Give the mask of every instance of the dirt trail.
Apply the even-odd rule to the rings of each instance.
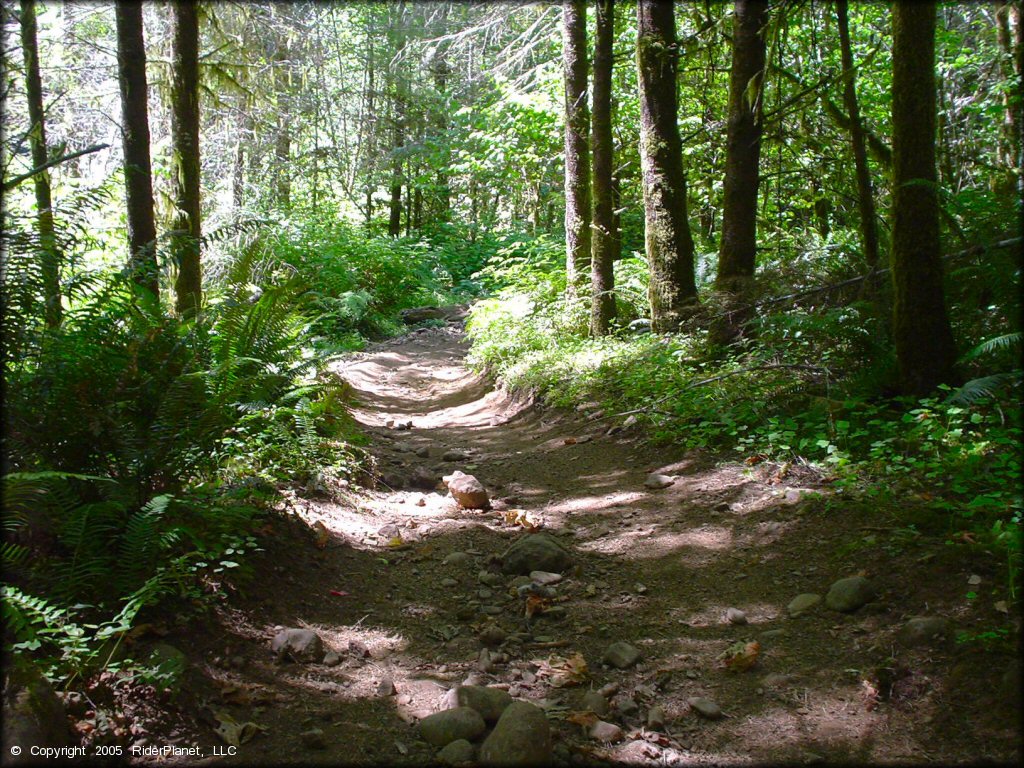
[[[219,622],[189,634],[195,664],[182,702],[202,743],[217,744],[212,729],[226,714],[262,729],[228,763],[426,764],[437,751],[416,737],[416,719],[439,709],[445,690],[470,678],[546,708],[559,762],[688,763],[1003,761],[1018,758],[1015,723],[1001,676],[1013,658],[997,663],[946,643],[902,650],[893,638],[910,615],[939,615],[965,627],[978,620],[962,597],[967,576],[927,553],[928,536],[895,546],[844,546],[865,540],[864,528],[889,524],[877,511],[845,507],[809,470],[765,464],[752,467],[650,445],[639,432],[617,431],[595,407],[575,413],[544,411],[496,391],[462,365],[467,344],[457,326],[416,332],[353,357],[336,370],[354,387],[359,403],[355,416],[368,431],[382,478],[377,490],[334,501],[294,496],[289,511],[265,530],[254,566],[261,575],[219,610]],[[547,611],[526,620],[523,601],[495,567],[503,550],[526,531],[513,509],[566,544],[575,558]],[[825,594],[834,580],[858,573],[872,579],[879,597],[853,614],[833,612],[820,605],[795,619],[785,606],[799,593]],[[312,627],[338,656],[338,664],[279,662],[267,648],[280,627]],[[625,738],[611,745],[593,741],[571,717],[587,691],[617,685],[606,720],[622,726]],[[471,512],[428,486],[456,468],[476,475],[490,491],[494,509]],[[615,641],[629,642],[643,654],[639,665],[623,670],[603,668],[601,655]],[[748,671],[730,672],[719,657],[732,646],[758,641],[758,662]],[[589,669],[581,685],[557,686],[562,661],[579,653]],[[493,624],[505,635],[497,661],[481,663],[479,634]],[[715,722],[700,718],[686,701],[695,695],[714,700],[727,716]],[[653,470],[677,478],[669,488],[648,491],[643,482]],[[646,729],[648,711],[656,705],[664,712],[665,727]],[[745,612],[745,625],[726,619],[730,607]],[[319,524],[329,534],[326,549],[315,547]]]

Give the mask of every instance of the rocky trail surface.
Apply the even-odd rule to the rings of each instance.
[[[1015,761],[1019,756],[1019,663],[1012,653],[952,640],[955,630],[981,631],[1001,616],[984,595],[1000,574],[992,558],[953,562],[940,534],[894,529],[882,510],[847,503],[807,468],[766,463],[751,465],[651,444],[643,434],[589,405],[571,413],[545,410],[501,392],[463,366],[467,344],[457,323],[383,343],[337,366],[358,397],[354,415],[368,433],[381,477],[373,491],[296,495],[261,533],[255,580],[241,585],[207,622],[172,631],[162,642],[184,650],[189,665],[174,719],[151,731],[148,744],[205,744],[206,761],[246,764],[634,764],[638,765]]]

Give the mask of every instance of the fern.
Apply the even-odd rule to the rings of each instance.
[[[961,362],[966,362],[977,358],[987,354],[999,351],[1008,350],[1021,344],[1024,339],[1024,332],[1019,331],[991,338],[984,341],[972,349],[961,358]]]
[[[945,401],[951,405],[968,406],[985,399],[994,399],[1000,391],[1014,384],[1018,384],[1021,380],[1021,371],[1014,371],[995,374],[970,380],[955,391]]]

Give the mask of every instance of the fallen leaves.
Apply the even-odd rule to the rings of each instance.
[[[505,523],[509,525],[520,525],[529,532],[536,532],[542,528],[542,524],[530,513],[522,509],[510,509],[503,511],[502,516]]]
[[[567,687],[581,684],[590,678],[588,666],[582,654],[577,652],[565,657],[551,656],[545,661],[539,662],[539,668],[536,673],[538,677],[545,677],[550,678],[551,685],[556,688]]]

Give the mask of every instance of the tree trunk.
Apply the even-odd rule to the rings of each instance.
[[[768,19],[767,3],[762,0],[735,0],[733,23],[733,56],[730,74],[726,152],[723,191],[723,214],[716,286],[719,290],[742,295],[749,291],[755,272],[756,240],[756,224],[762,127],[760,118],[766,50],[763,31]]]
[[[563,55],[565,110],[565,190],[566,206],[565,217],[567,292],[569,296],[575,295],[588,274],[591,255],[591,235],[590,164],[588,137],[590,120],[587,97],[586,7],[584,0],[565,0],[563,7]]]
[[[650,272],[649,295],[652,329],[657,332],[675,331],[697,301],[694,273],[694,245],[688,223],[686,185],[677,120],[677,94],[676,85],[678,49],[676,44],[674,10],[672,3],[655,0],[639,0],[637,8],[638,22],[637,57],[640,110],[640,151],[642,167],[645,216],[645,249]]]
[[[198,312],[201,301],[201,277],[200,246],[201,242],[199,112],[199,25],[197,4],[186,0],[178,0],[172,5],[174,25],[172,48],[171,127],[174,171],[175,233],[171,241],[173,256],[178,268],[175,286],[177,311],[183,317],[192,317]]]
[[[60,268],[63,258],[56,240],[53,217],[50,178],[47,169],[33,175],[37,212],[37,227],[40,243],[40,259],[44,298],[44,314],[46,325],[51,328],[59,327],[62,317],[62,309],[60,283]],[[35,0],[21,0],[20,24],[26,76],[26,93],[30,123],[29,138],[33,169],[46,165],[48,159],[42,91],[38,51]]]
[[[155,247],[156,235],[150,152],[145,49],[141,3],[119,0],[115,7],[117,32],[119,84],[122,108],[122,125],[128,237],[130,254],[129,263],[134,281],[151,303],[159,303],[159,278]]]
[[[279,32],[274,60],[274,82],[276,95],[277,123],[274,149],[275,171],[274,175],[277,203],[282,210],[287,211],[291,204],[291,174],[290,161],[291,139],[290,124],[292,119],[291,110],[291,53],[289,41],[285,32]],[[287,8],[287,4],[283,4],[281,8]]]
[[[934,56],[936,11],[934,2],[893,4],[893,73],[892,96],[893,152],[893,210],[891,267],[894,292],[893,331],[902,389],[907,393],[920,396],[928,394],[939,384],[952,381],[956,352],[944,301],[936,170],[936,102]]]
[[[401,62],[396,59],[402,52],[405,46],[405,3],[400,2],[390,24],[389,35],[393,41],[395,56],[389,69],[390,85],[393,94],[392,111],[393,116],[392,169],[389,227],[388,232],[391,237],[401,236],[402,197],[404,153],[407,109],[404,76]]]
[[[614,29],[614,0],[598,0],[594,60],[592,134],[593,154],[593,215],[591,281],[592,300],[590,330],[592,336],[606,335],[616,314],[613,265],[616,258],[617,239],[615,229],[613,197],[613,178],[612,103],[611,99]]]
[[[867,157],[866,143],[856,93],[854,68],[848,22],[848,0],[837,0],[836,6],[842,61],[844,106],[850,119],[850,133],[855,164],[862,242],[869,273],[873,273],[878,267],[878,241],[873,191]],[[870,291],[873,280],[870,276],[863,284]]]

